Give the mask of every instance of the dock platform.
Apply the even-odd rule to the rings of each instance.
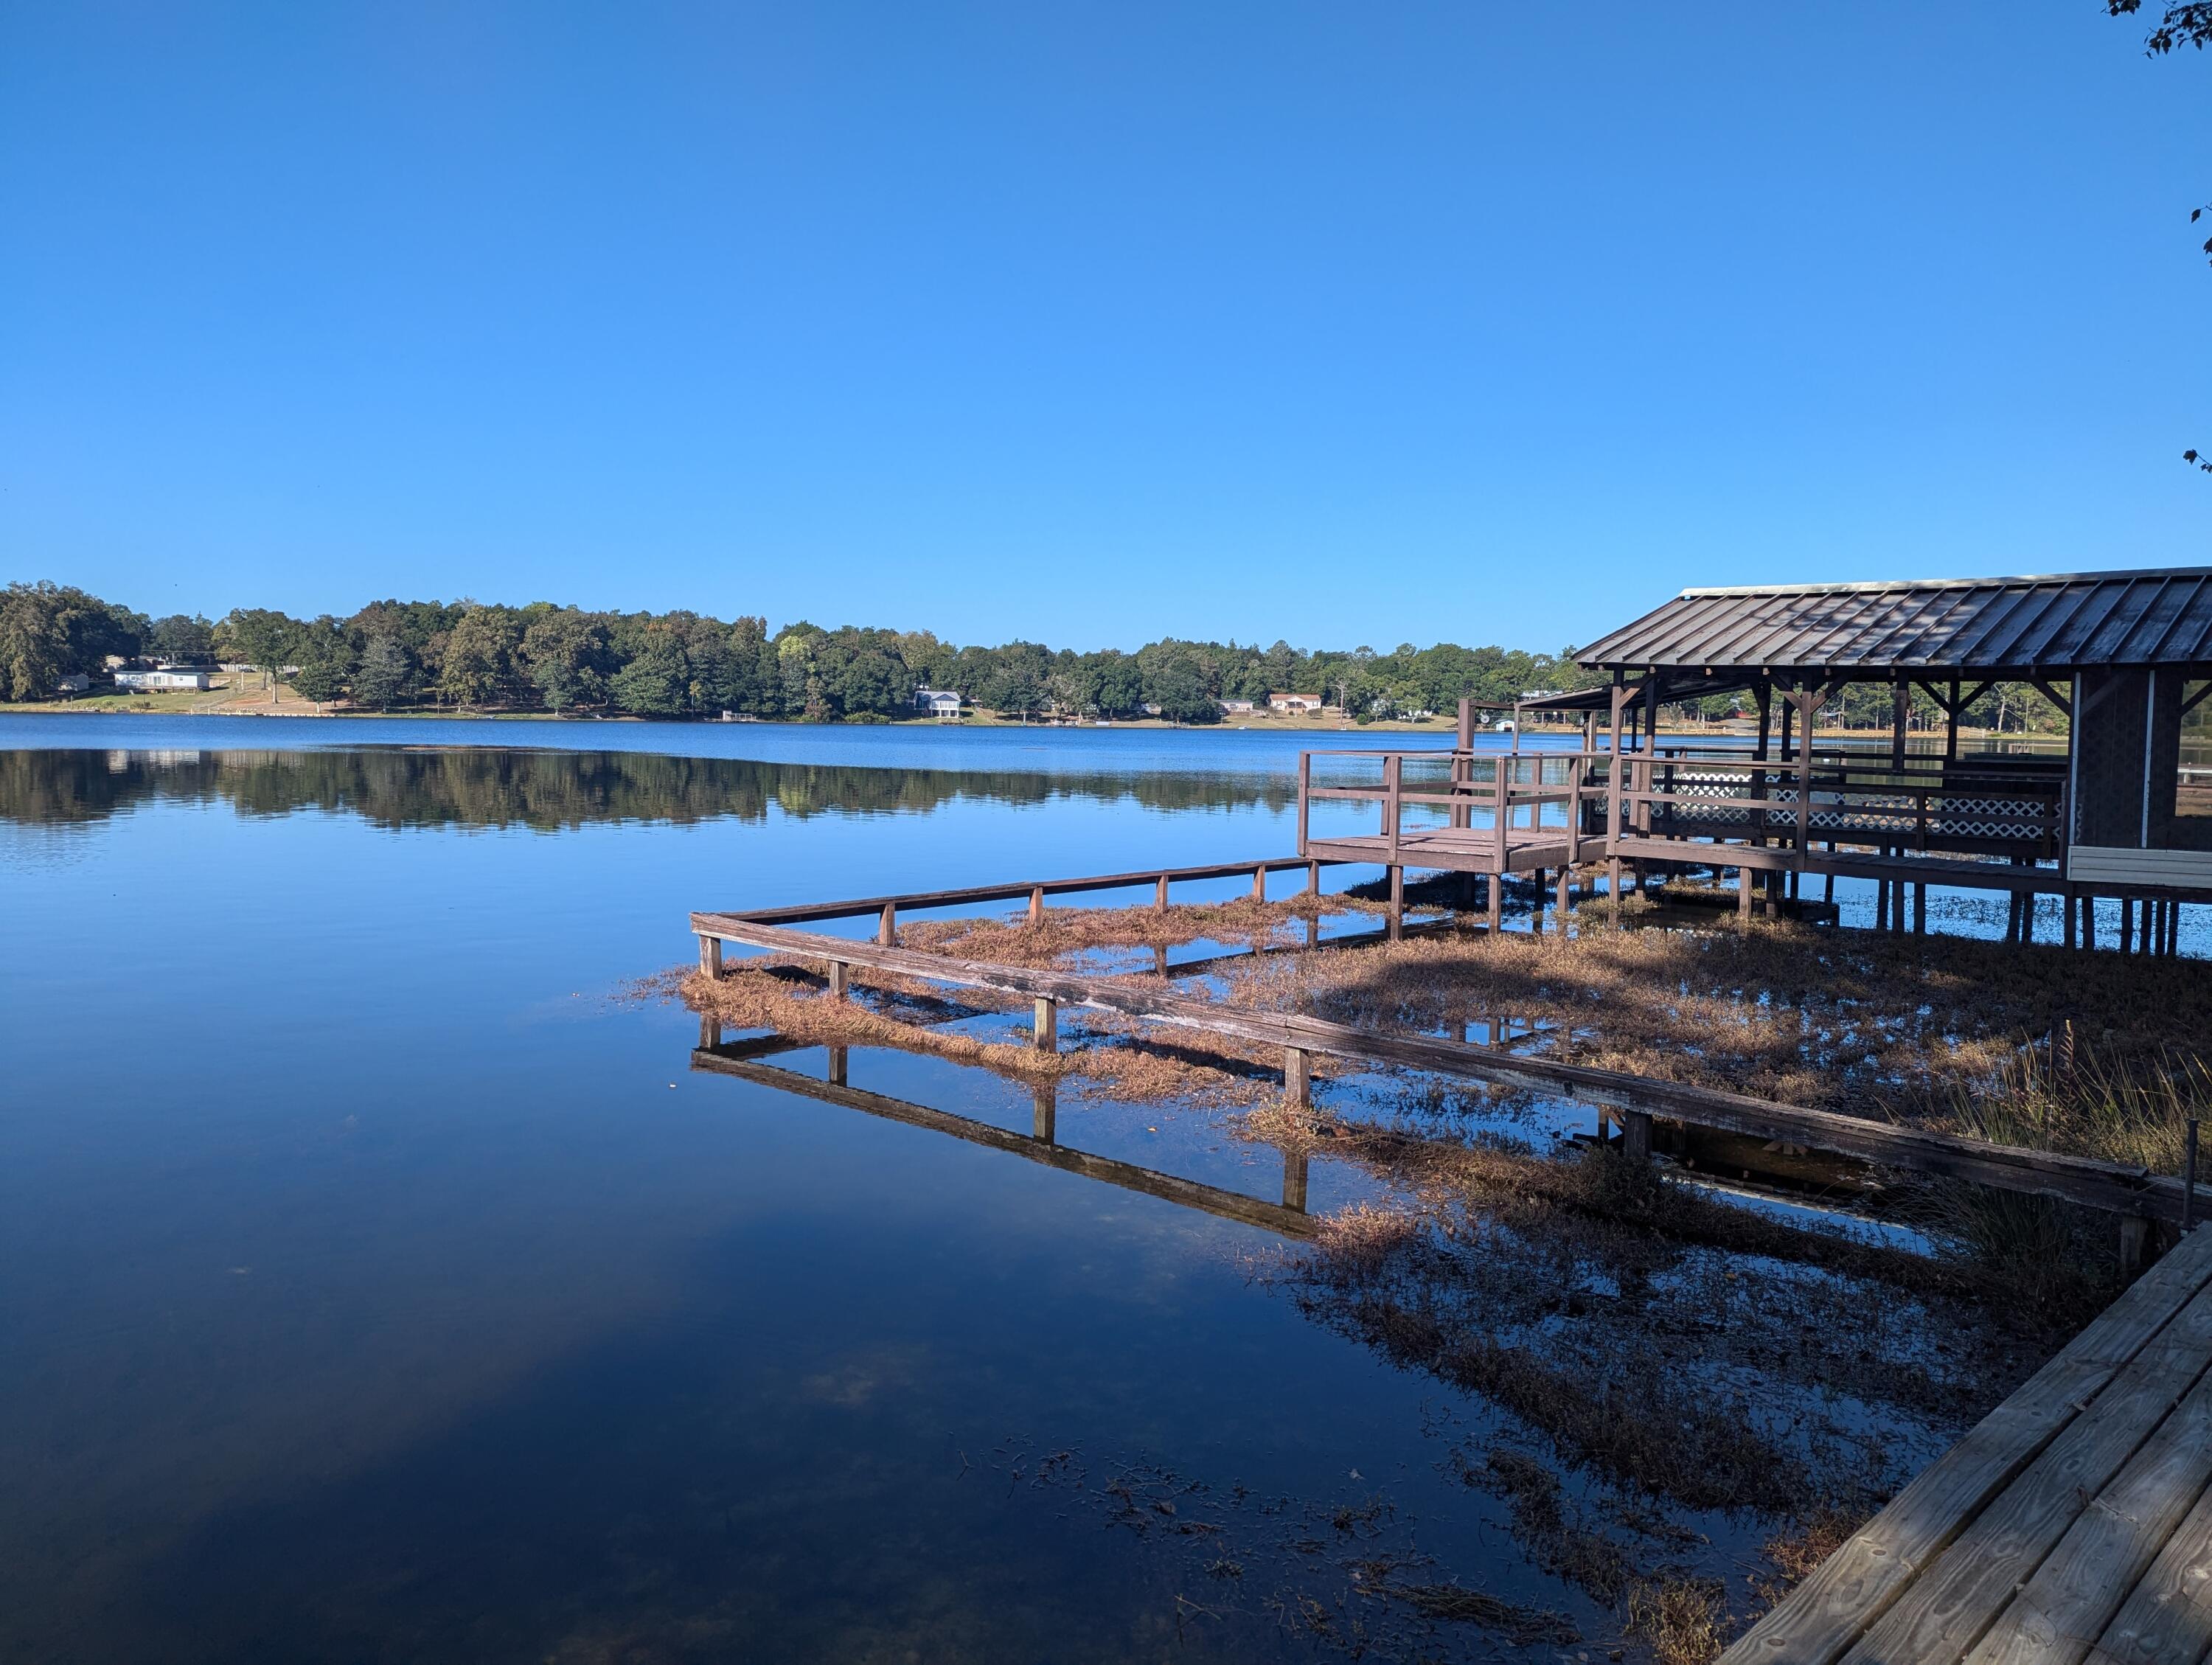
[[[1726,1652],[1721,1665],[2202,1665],[2212,1652],[2212,1231],[2192,1231],[2029,1381],[1933,1465]]]

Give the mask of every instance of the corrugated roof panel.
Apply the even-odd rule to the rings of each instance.
[[[1832,668],[1879,674],[1895,670],[2049,671],[2102,664],[2201,664],[2212,650],[2212,568],[2197,568],[2010,579],[1940,580],[1887,585],[1783,586],[1686,591],[1642,617],[1602,637],[1577,656],[1585,665],[1636,668]]]

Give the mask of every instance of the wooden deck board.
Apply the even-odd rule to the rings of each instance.
[[[2191,1395],[2212,1362],[2212,1231],[2189,1236],[2014,1395],[1919,1477],[1727,1652],[1722,1665],[1834,1665],[1837,1660],[1899,1665],[1960,1661],[2049,1560],[2058,1565],[2050,1583],[2064,1577],[2086,1589],[2088,1571],[2076,1559],[2059,1557],[2069,1531],[2112,1482],[2146,1481],[2130,1460],[2157,1443],[2179,1409],[2185,1420],[2172,1443],[2186,1440]],[[2163,1566],[2184,1523],[2112,1623],[2170,1624],[2174,1602],[2212,1599],[2202,1578],[2160,1607],[2144,1610],[2137,1596]],[[2200,1665],[2197,1654],[2152,1651],[2115,1655],[2137,1664]],[[2080,1650],[2041,1653],[2031,1648],[2003,1656],[2033,1662],[2083,1657]],[[2142,1547],[2120,1534],[2110,1540],[2116,1551],[2140,1565]],[[2189,1496],[2186,1466],[2173,1470],[2170,1484]],[[2186,1568],[2172,1569],[2168,1588],[2179,1589]],[[2114,1489],[2115,1502],[2142,1496]],[[2172,1517],[2172,1498],[2159,1511]]]
[[[2088,1665],[2164,1665],[2164,1662],[2198,1662],[2212,1654],[2212,1490],[2206,1491],[2088,1655]]]

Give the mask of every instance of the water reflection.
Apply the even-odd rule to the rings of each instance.
[[[714,1017],[703,1015],[699,1045],[690,1056],[691,1070],[729,1076],[948,1135],[1210,1214],[1299,1238],[1311,1237],[1315,1222],[1307,1209],[1308,1158],[1303,1150],[1284,1150],[1281,1200],[1277,1203],[1063,1145],[1057,1140],[1057,1088],[1049,1080],[1033,1086],[1033,1131],[1026,1135],[979,1119],[957,1115],[848,1085],[848,1048],[829,1046],[823,1077],[818,1079],[761,1060],[809,1048],[813,1043],[774,1034],[726,1041]]]
[[[930,811],[961,799],[1022,807],[1073,798],[1158,811],[1258,806],[1281,811],[1295,799],[1290,780],[1237,773],[981,772],[854,765],[783,763],[636,752],[368,746],[285,750],[41,750],[0,751],[0,821],[63,826],[95,822],[157,802],[228,804],[240,816],[279,816],[306,809],[352,815],[386,828],[523,828],[550,831],[604,823],[761,822],[773,811],[787,817]]]

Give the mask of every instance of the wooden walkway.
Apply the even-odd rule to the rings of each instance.
[[[2212,1230],[2195,1231],[1729,1650],[1721,1665],[2199,1665],[2212,1655]]]

